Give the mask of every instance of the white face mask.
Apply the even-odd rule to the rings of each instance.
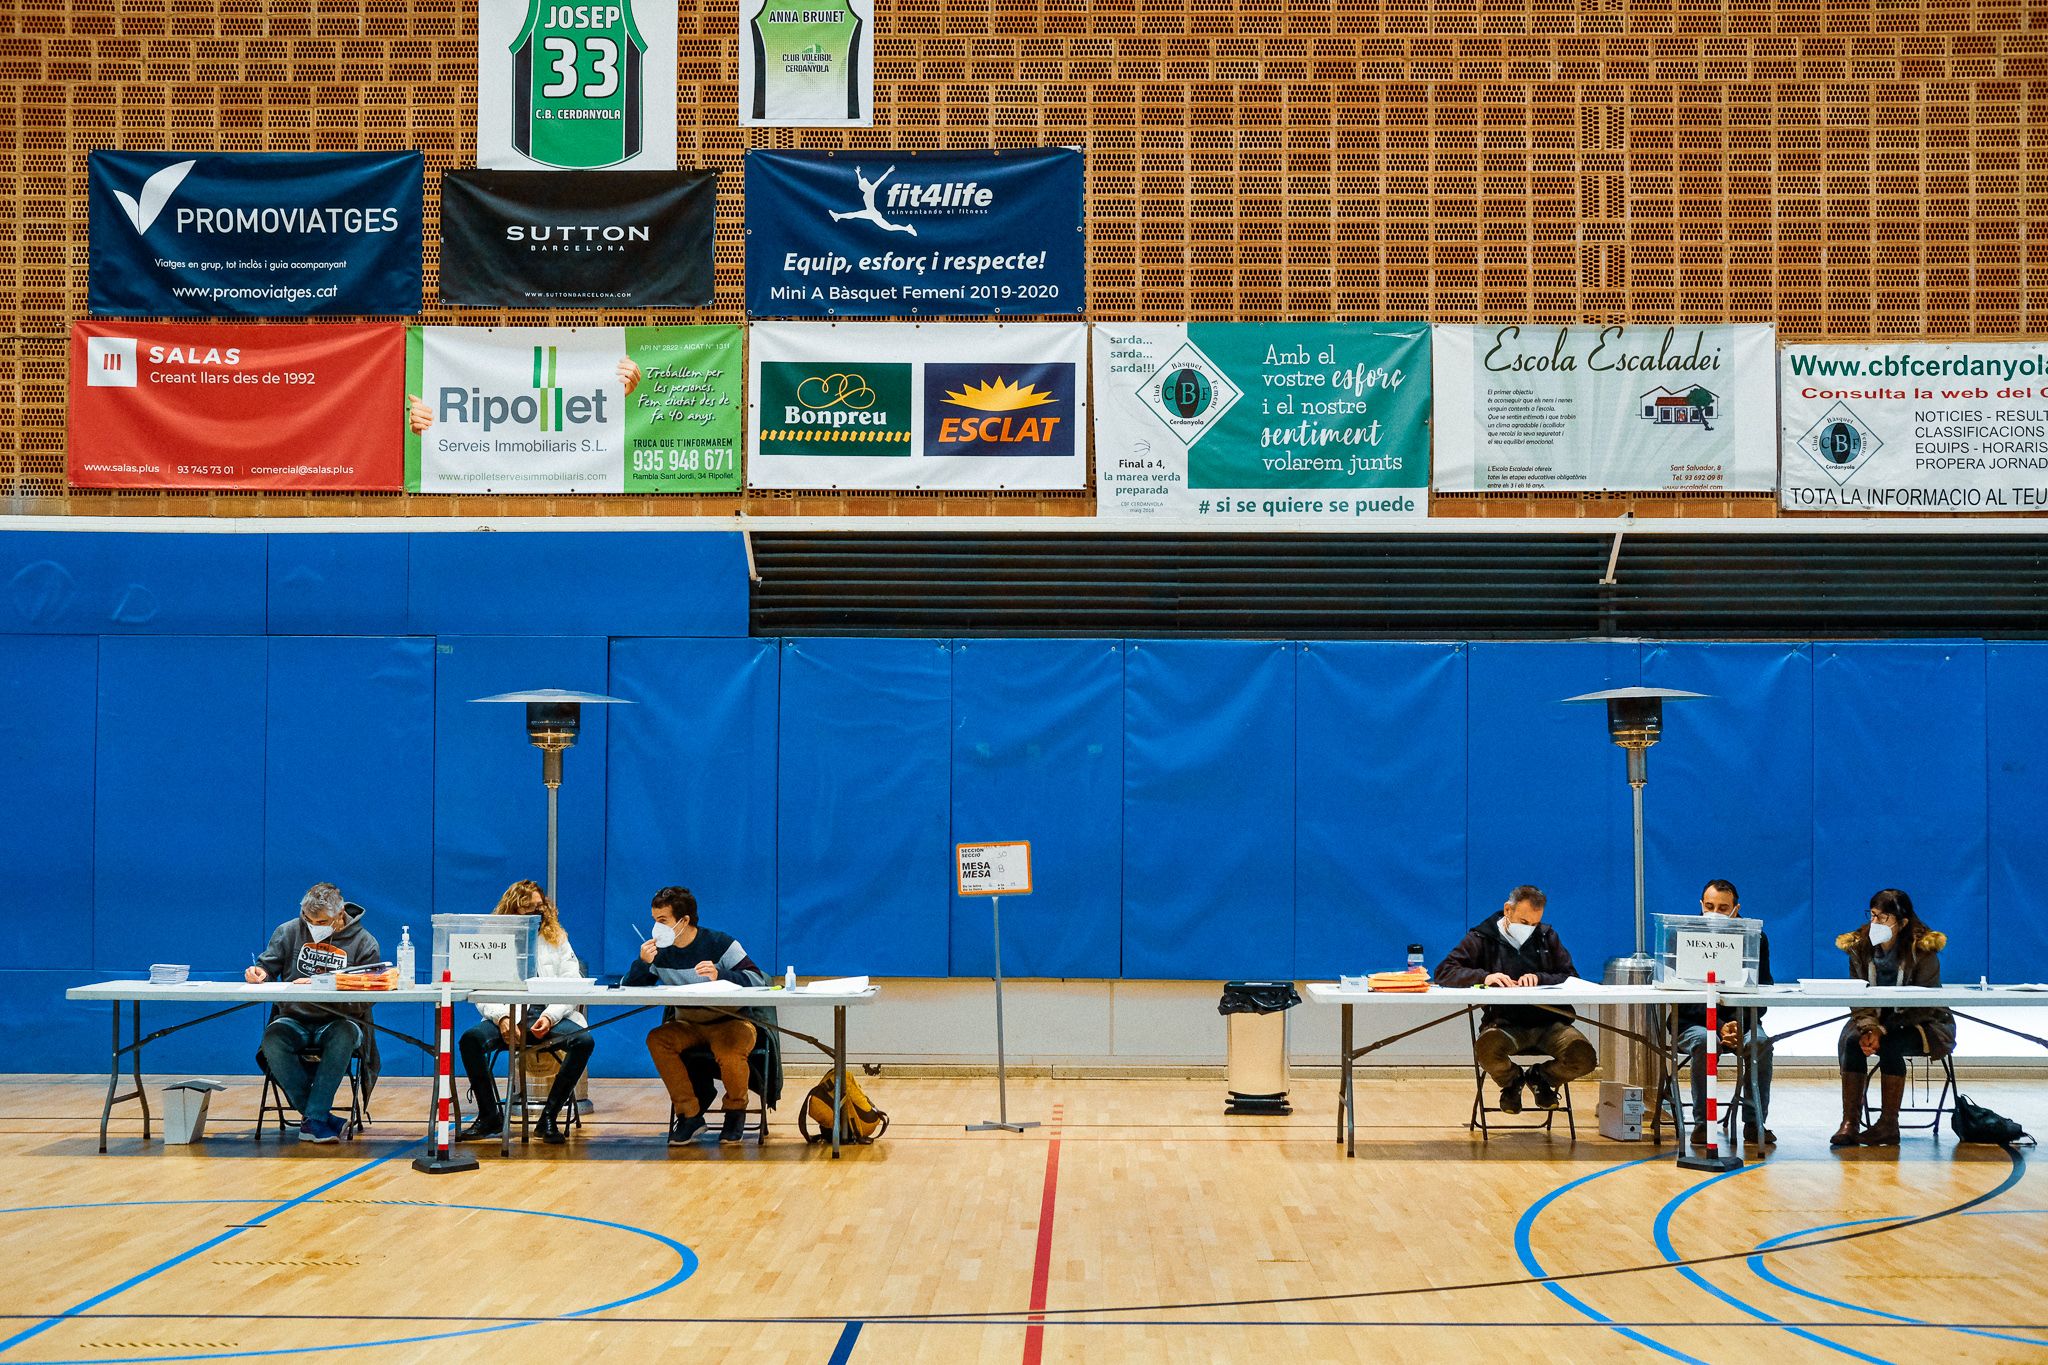
[[[1895,931],[1889,926],[1873,922],[1869,929],[1869,939],[1874,947],[1882,947],[1892,940]]]
[[[307,931],[310,938],[315,942],[322,942],[329,938],[334,931],[332,926],[327,925],[315,924],[307,922]]]
[[[1519,948],[1525,945],[1537,927],[1532,924],[1517,923],[1503,920],[1502,925],[1503,932],[1515,947]]]
[[[655,922],[652,927],[651,938],[658,948],[665,949],[674,945],[676,937],[676,931],[674,926],[660,922]]]

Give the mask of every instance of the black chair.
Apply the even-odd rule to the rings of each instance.
[[[1901,1104],[1899,1128],[1903,1131],[1931,1130],[1938,1138],[1943,1116],[1950,1107],[1957,1085],[1951,1053],[1936,1058],[1910,1054],[1907,1058],[1907,1098],[1922,1099],[1930,1093],[1935,1093],[1935,1104]],[[1864,1121],[1866,1128],[1881,1111],[1871,1103],[1869,1079],[1876,1071],[1867,1068],[1865,1075],[1864,1104]],[[1937,1062],[1942,1069],[1943,1082],[1938,1092],[1933,1089],[1933,1071]],[[1928,1115],[1925,1122],[1904,1122],[1903,1115]]]
[[[1488,1116],[1507,1112],[1498,1106],[1487,1104],[1486,1087],[1490,1078],[1478,1064],[1475,1053],[1473,1064],[1475,1079],[1475,1096],[1467,1130],[1479,1130],[1483,1140],[1490,1140],[1491,1127],[1498,1127],[1506,1131],[1550,1131],[1558,1113],[1562,1112],[1567,1119],[1570,1140],[1576,1142],[1576,1127],[1569,1082],[1559,1085],[1560,1105],[1558,1109],[1537,1111],[1543,1114],[1542,1122],[1526,1121],[1509,1123],[1489,1122]],[[1546,1054],[1515,1054],[1512,1060],[1526,1069],[1531,1064],[1553,1060]],[[1475,1047],[1480,1030],[1477,1011],[1468,1013],[1469,1032]]]
[[[502,1057],[506,1060],[507,1080],[506,1092],[509,1096],[511,1085],[510,1051],[500,1043],[487,1050],[486,1057],[492,1068],[494,1102],[499,1094],[496,1084],[496,1059]],[[517,1097],[530,1116],[537,1115],[545,1102],[545,1092],[536,1097],[533,1093],[532,1078],[529,1068],[527,1091]],[[568,1104],[563,1110],[570,1127],[581,1128],[582,1114],[588,1102],[579,1098]],[[529,1043],[527,1049],[529,1060],[535,1051],[547,1051],[560,1057],[565,1047],[544,1040]],[[507,1123],[512,1122],[510,1098],[498,1105],[507,1115]]]
[[[264,1086],[259,1101],[259,1112],[256,1139],[262,1141],[265,1126],[271,1115],[275,1114],[280,1141],[285,1134],[287,1115],[295,1120],[293,1127],[303,1122],[303,1116],[291,1107],[283,1091],[270,1071],[267,1060],[259,1050],[257,1056],[258,1066],[264,1078]],[[348,1116],[344,1119],[343,1138],[352,1139],[371,1124],[372,1120],[360,1088],[358,1069],[360,1053],[351,1054],[346,1074],[349,1102]],[[309,1066],[318,1065],[319,1053],[301,1052],[301,1061]]]

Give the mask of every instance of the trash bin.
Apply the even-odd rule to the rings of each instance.
[[[166,1144],[180,1145],[193,1143],[203,1138],[206,1117],[212,1093],[227,1090],[225,1083],[209,1079],[188,1079],[167,1085],[164,1090],[164,1134]]]
[[[1603,1060],[1597,1114],[1601,1136],[1616,1141],[1642,1140],[1647,1097],[1653,1094],[1660,1067],[1651,1045],[1602,1029],[1597,1043]],[[1595,1015],[1608,1028],[1622,1028],[1642,1037],[1652,1036],[1656,1026],[1654,1008],[1640,1005],[1601,1005]],[[1608,959],[1603,975],[1604,984],[1649,985],[1653,977],[1650,958],[1619,958]]]
[[[1286,1032],[1285,1011],[1301,1001],[1291,982],[1230,982],[1225,984],[1218,1012],[1228,1017],[1227,1114],[1291,1114],[1287,1093],[1290,1079]]]

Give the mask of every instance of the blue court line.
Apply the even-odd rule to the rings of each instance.
[[[1549,1274],[1534,1255],[1531,1245],[1531,1233],[1536,1220],[1549,1205],[1570,1191],[1593,1180],[1667,1158],[1651,1156],[1594,1172],[1558,1186],[1528,1207],[1521,1216],[1514,1230],[1515,1251],[1524,1268],[1540,1279]],[[1606,1325],[1623,1337],[1688,1365],[1707,1365],[1703,1361],[1674,1349],[1630,1328],[1618,1324],[1558,1284],[1544,1280],[1543,1287],[1575,1311],[1595,1322]]]
[[[861,1321],[849,1321],[842,1332],[828,1361],[828,1365],[846,1365],[850,1358],[863,1326]]]

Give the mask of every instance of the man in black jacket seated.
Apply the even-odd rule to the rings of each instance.
[[[1775,1145],[1775,1135],[1765,1125],[1769,1104],[1774,1056],[1772,1041],[1758,1022],[1746,1038],[1740,1035],[1735,1011],[1729,1008],[1720,1014],[1718,1049],[1731,1053],[1739,1047],[1746,1048],[1742,1122],[1745,1139],[1766,1147]],[[1678,1031],[1679,1050],[1690,1055],[1692,1095],[1695,1119],[1691,1137],[1696,1145],[1705,1142],[1706,1047],[1710,1041],[1705,1025],[1704,1005],[1681,1005],[1674,1010],[1673,1025]],[[1742,912],[1734,883],[1718,878],[1707,882],[1700,897],[1702,914],[1739,917]],[[1767,934],[1759,934],[1758,985],[1774,985]],[[1757,1007],[1753,1014],[1759,1021],[1766,1010]]]
[[[1597,1060],[1593,1044],[1568,1021],[1576,1017],[1568,1006],[1490,1005],[1482,1011],[1482,1026],[1474,1046],[1477,1063],[1499,1085],[1501,1110],[1513,1114],[1522,1111],[1522,1089],[1527,1084],[1538,1107],[1554,1110],[1559,1104],[1558,1087],[1593,1070]],[[1546,895],[1536,886],[1520,885],[1511,892],[1499,916],[1475,925],[1435,970],[1435,983],[1448,987],[1529,987],[1560,984],[1577,975],[1571,958],[1554,929],[1543,923]],[[1550,1060],[1526,1072],[1511,1059],[1518,1054],[1546,1054]]]

